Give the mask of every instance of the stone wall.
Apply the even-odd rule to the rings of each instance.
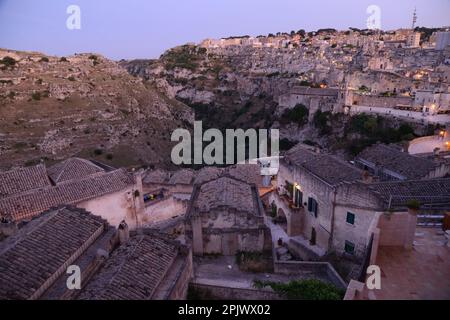
[[[214,285],[201,284],[195,283],[190,283],[190,290],[194,290],[198,295],[202,296],[206,299],[213,300],[281,300],[281,298],[278,294],[274,292],[269,289],[260,289],[240,288],[226,287]]]
[[[358,105],[370,107],[380,107],[393,108],[398,105],[403,105],[412,106],[414,100],[409,97],[386,97],[370,95],[365,95],[353,94],[353,104]]]
[[[146,206],[144,212],[144,216],[141,220],[145,223],[154,223],[162,221],[181,215],[185,213],[187,206],[185,202],[177,200],[170,196],[160,201],[156,201]]]
[[[316,241],[318,246],[328,251],[331,223],[333,192],[333,188],[324,182],[308,173],[303,171],[297,167],[287,167],[284,163],[280,163],[280,168],[278,178],[278,187],[284,189],[287,180],[292,184],[297,183],[303,194],[303,198],[302,202],[304,207],[304,213],[302,217],[301,235],[308,239],[312,238],[311,237],[313,227],[316,231],[317,236]],[[318,210],[317,219],[312,213],[308,212],[306,204],[309,196],[313,198],[318,202]]]
[[[136,227],[137,221],[136,215],[139,215],[138,209],[133,206],[138,205],[137,200],[135,204],[133,202],[134,193],[133,195],[133,188],[131,188],[83,202],[77,204],[77,206],[86,210],[107,220],[109,224],[117,227],[124,219],[131,229]]]
[[[417,223],[417,215],[413,213],[405,212],[394,212],[396,213],[385,214],[380,216],[379,222],[378,226],[380,230],[380,237],[379,246],[390,246],[403,247],[409,249],[412,247]]]
[[[310,277],[319,278],[325,279],[339,288],[345,289],[348,285],[342,279],[339,275],[334,269],[330,263],[326,262],[293,261],[282,262],[277,260],[274,263],[274,272],[279,274],[290,275],[301,275]]]

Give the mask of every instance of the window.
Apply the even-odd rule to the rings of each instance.
[[[319,216],[318,215],[318,202],[314,199],[310,197],[308,199],[308,210],[309,212],[314,214],[315,217]]]
[[[354,225],[355,223],[355,214],[350,212],[347,212],[346,222],[349,224]]]
[[[353,255],[355,251],[355,244],[349,241],[345,241],[345,247],[344,249],[347,254],[349,254]]]

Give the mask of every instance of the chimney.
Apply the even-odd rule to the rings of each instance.
[[[14,235],[18,230],[18,226],[14,223],[3,217],[0,220],[0,235],[3,235],[7,237],[10,236]]]
[[[367,169],[364,169],[363,173],[362,174],[362,179],[363,183],[369,184],[373,182],[373,178],[372,176]]]
[[[129,228],[124,219],[120,224],[118,228],[119,241],[120,245],[127,243],[130,237]]]

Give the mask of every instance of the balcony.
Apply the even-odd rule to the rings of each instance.
[[[293,200],[288,194],[284,193],[280,193],[278,189],[277,191],[277,194],[282,201],[287,205],[292,212],[297,213],[295,212],[299,213],[302,212],[304,208],[303,208],[302,204],[300,207],[296,207],[293,201]]]

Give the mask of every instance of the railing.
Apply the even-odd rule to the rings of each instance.
[[[294,211],[299,211],[299,212],[303,210],[303,205],[300,205],[300,207],[296,207],[295,204],[289,195],[285,194],[280,194],[278,190],[277,189],[277,194],[278,196],[282,201],[286,203],[289,208],[290,209]]]

